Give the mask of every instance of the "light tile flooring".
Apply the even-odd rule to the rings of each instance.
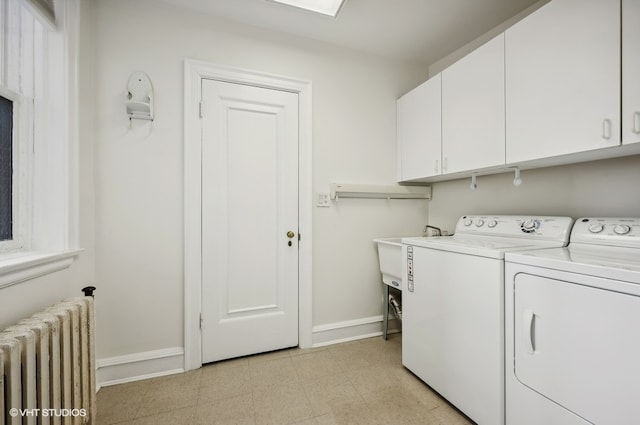
[[[123,425],[278,425],[282,424],[305,425],[353,424],[358,425],[418,425],[459,425],[472,423],[401,365],[401,335],[395,333],[386,342],[380,337],[308,350],[291,349],[210,364],[196,371],[165,377],[102,388],[98,393],[98,425],[118,424]]]

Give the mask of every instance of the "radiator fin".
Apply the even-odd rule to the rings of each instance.
[[[80,297],[60,302],[0,332],[0,418],[0,425],[94,425],[96,420],[94,323],[95,317],[93,297]],[[47,410],[48,414],[43,414],[42,410]]]

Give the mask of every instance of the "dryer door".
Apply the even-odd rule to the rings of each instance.
[[[640,297],[548,278],[518,273],[515,279],[515,348],[515,375],[520,382],[547,398],[592,423],[599,424],[623,424],[634,423],[640,415],[640,330]]]

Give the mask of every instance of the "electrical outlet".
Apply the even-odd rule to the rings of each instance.
[[[330,197],[328,193],[316,193],[316,206],[319,207],[330,207]]]

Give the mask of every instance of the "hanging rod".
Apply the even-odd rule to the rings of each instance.
[[[333,183],[330,185],[331,191],[330,196],[332,200],[337,200],[340,198],[356,198],[379,199],[420,199],[431,200],[431,186],[405,186],[395,185],[391,186],[358,184],[347,184]]]

